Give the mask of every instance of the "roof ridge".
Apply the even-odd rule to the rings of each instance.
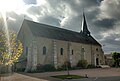
[[[60,26],[54,26],[46,24],[33,21],[25,19],[24,19],[23,23],[24,21],[31,22],[37,24],[45,25],[49,27],[47,28],[50,28],[59,30],[60,29],[64,31],[65,30],[70,31],[68,32],[80,33],[80,32],[75,31],[64,28],[58,27]],[[54,27],[55,28],[53,28],[53,27]]]

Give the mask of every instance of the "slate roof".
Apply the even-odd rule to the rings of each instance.
[[[78,32],[72,31],[65,29],[53,26],[48,25],[35,22],[28,20],[25,19],[23,22],[23,26],[25,22],[26,24],[27,22],[27,24],[31,31],[33,35],[39,37],[39,36],[48,38],[60,40],[74,42],[80,43],[91,44],[102,46],[90,35],[91,36],[87,36],[83,34]]]

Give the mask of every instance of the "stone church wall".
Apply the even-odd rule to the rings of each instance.
[[[52,64],[52,58],[53,48],[53,44],[52,39],[45,38],[41,37],[37,37],[37,52],[38,50],[37,55],[38,55],[37,58],[38,61],[36,62],[39,64],[43,64],[41,65],[46,64]],[[43,47],[46,47],[46,54],[43,54]]]
[[[59,67],[63,65],[66,61],[70,61],[72,66],[76,66],[79,60],[87,60],[88,64],[93,64],[93,65],[97,64],[95,63],[96,58],[99,58],[99,64],[103,64],[103,55],[101,47],[96,45],[86,44],[71,42],[59,40],[55,40],[56,42],[56,49],[54,49],[54,47],[53,43],[54,39],[51,39],[42,37],[38,37],[36,38],[37,40],[37,64],[42,64],[42,65],[46,64],[50,64],[55,65],[54,62],[55,64],[54,59],[55,61],[54,54],[54,50],[56,51],[57,57],[56,55],[57,66]],[[45,46],[47,50],[46,49],[46,53],[47,54],[43,55],[43,47]],[[61,56],[61,50],[59,49],[63,48],[63,53]],[[84,52],[82,52],[82,48],[84,48]],[[73,49],[73,54],[71,54],[70,50],[71,52]]]

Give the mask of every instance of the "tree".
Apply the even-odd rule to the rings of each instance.
[[[17,41],[17,37],[15,33],[13,32],[9,32],[9,37],[8,39],[6,33],[1,30],[0,31],[0,66],[1,70],[0,68],[0,75],[2,73],[6,73],[2,71],[4,70],[1,69],[3,69],[7,70],[4,68],[8,68],[12,66],[12,64],[13,66],[15,62],[17,62],[23,51],[23,47],[22,43],[18,40]],[[8,40],[9,38],[9,42]]]
[[[112,59],[113,57],[115,67],[119,67],[120,59],[120,53],[114,52],[112,54]]]

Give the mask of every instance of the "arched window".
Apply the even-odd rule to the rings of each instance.
[[[73,51],[72,49],[72,56],[74,52]]]
[[[43,50],[43,55],[47,54],[46,53],[46,47],[44,45]]]
[[[63,48],[60,49],[60,54],[63,55]]]
[[[96,51],[98,51],[98,48],[96,48]]]

